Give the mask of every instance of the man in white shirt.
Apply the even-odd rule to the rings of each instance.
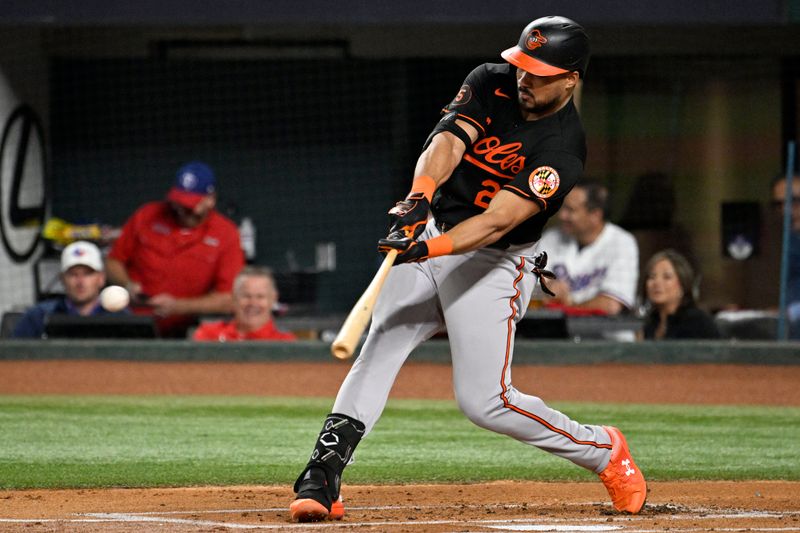
[[[563,206],[558,213],[559,227],[545,231],[537,246],[537,251],[546,251],[549,259],[548,265],[557,276],[557,280],[547,283],[556,296],[548,301],[572,307],[598,310],[613,316],[634,306],[639,270],[638,244],[632,234],[606,220],[608,208],[608,189],[596,180],[585,179],[579,182],[565,198]]]

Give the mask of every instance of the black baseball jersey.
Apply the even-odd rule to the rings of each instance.
[[[444,119],[452,119],[452,114],[475,127],[480,136],[467,151],[447,182],[438,190],[431,209],[438,222],[453,225],[484,211],[495,194],[502,189],[539,204],[542,210],[506,234],[500,241],[500,245],[532,243],[539,240],[545,223],[560,207],[566,194],[571,190],[582,174],[586,156],[585,134],[577,111],[571,99],[558,113],[535,121],[527,121],[522,117],[517,99],[516,68],[508,64],[486,64],[478,67],[469,74],[454,100],[443,109]]]

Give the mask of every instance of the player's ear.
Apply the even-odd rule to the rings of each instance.
[[[576,71],[572,71],[567,75],[566,80],[566,88],[570,89],[574,89],[577,85],[579,83],[580,77],[579,73]]]

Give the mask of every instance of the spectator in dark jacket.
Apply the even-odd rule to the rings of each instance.
[[[654,254],[646,264],[644,290],[647,304],[650,308],[645,324],[643,335],[645,339],[684,339],[719,338],[720,334],[712,317],[707,313],[697,307],[694,294],[695,277],[692,267],[684,257],[673,249],[667,249]]]
[[[61,257],[61,280],[65,290],[64,296],[42,301],[27,310],[17,323],[12,333],[13,338],[43,338],[48,317],[53,314],[65,314],[87,316],[109,313],[100,306],[99,295],[105,285],[106,279],[102,254],[96,245],[85,241],[77,241],[64,248]]]

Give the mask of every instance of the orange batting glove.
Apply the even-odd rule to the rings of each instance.
[[[404,236],[413,240],[417,238],[424,230],[428,217],[432,197],[436,187],[435,179],[423,175],[415,178],[412,186],[412,190],[405,199],[397,203],[393,208],[389,210],[390,220],[389,235],[399,232]]]

